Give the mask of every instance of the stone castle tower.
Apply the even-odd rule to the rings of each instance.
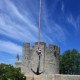
[[[49,44],[49,47],[48,45],[47,47],[45,42],[40,42],[40,52],[41,50],[40,59],[39,56],[37,53],[38,46],[38,42],[37,41],[31,49],[30,47],[30,43],[24,43],[23,45],[22,58],[22,62],[18,61],[16,63],[16,67],[21,67],[21,72],[26,75],[32,75],[37,73],[44,74],[58,74],[59,72],[59,64],[60,52],[60,48],[59,47],[55,45]],[[17,57],[18,59],[18,56]]]
[[[21,69],[22,63],[19,59],[19,55],[17,53],[16,58],[15,67],[18,67],[16,68],[20,67]]]

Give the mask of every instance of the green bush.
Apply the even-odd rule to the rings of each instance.
[[[0,64],[0,80],[26,80],[26,78],[21,72],[20,68],[16,68],[11,65],[4,64]]]

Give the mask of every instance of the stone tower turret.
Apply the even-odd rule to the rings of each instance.
[[[23,74],[28,75],[32,75],[39,72],[39,73],[44,74],[58,74],[59,72],[59,62],[60,52],[60,48],[57,46],[52,44],[48,44],[50,45],[48,46],[47,47],[45,42],[40,42],[40,48],[41,52],[40,57],[40,61],[39,59],[39,55],[37,54],[38,46],[38,42],[37,42],[32,46],[34,47],[30,48],[30,43],[24,43],[23,45],[22,60],[22,65],[21,70]]]
[[[30,67],[30,63],[29,65],[30,61],[30,43],[24,43],[23,45],[22,58],[22,69],[21,67],[22,73],[26,74],[24,73],[28,72],[28,73],[32,71],[28,71],[31,69],[29,69]]]
[[[17,53],[16,58],[16,62],[19,61],[19,55]]]
[[[16,67],[19,68],[17,67],[21,68],[22,64],[22,63],[19,59],[19,54],[17,54],[16,57],[15,67]]]

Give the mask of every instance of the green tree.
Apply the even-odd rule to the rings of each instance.
[[[20,68],[14,68],[12,65],[0,64],[0,79],[3,80],[26,80],[25,76],[22,74],[21,75],[21,71]]]
[[[79,60],[80,62],[80,56],[79,52],[75,49],[71,50],[67,50],[61,55],[60,64],[60,73],[63,74],[80,74],[80,68],[79,70],[80,64]]]

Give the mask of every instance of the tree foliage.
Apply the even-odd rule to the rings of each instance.
[[[21,71],[20,68],[14,68],[12,65],[0,64],[0,80],[26,80],[24,75],[22,73],[21,75]]]
[[[60,64],[60,73],[63,74],[80,74],[80,56],[79,52],[75,49],[71,50],[67,50],[61,55]]]

